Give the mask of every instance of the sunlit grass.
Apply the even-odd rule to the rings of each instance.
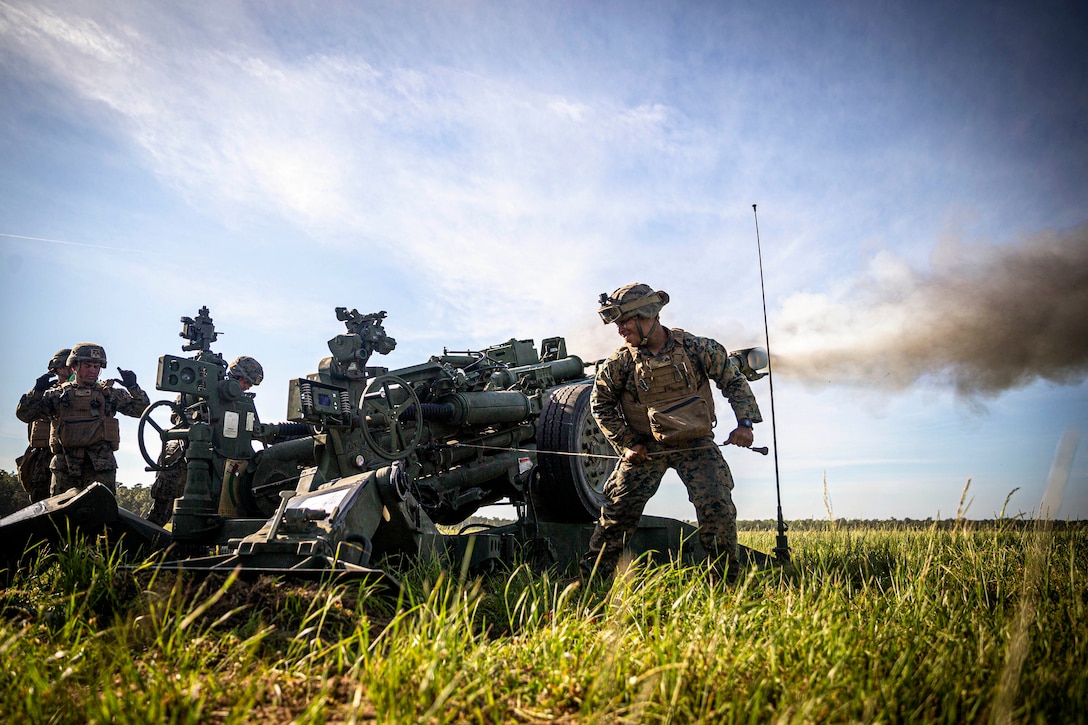
[[[399,599],[379,596],[359,585],[320,586],[227,578],[185,579],[150,568],[128,569],[100,542],[80,542],[40,556],[0,594],[0,712],[6,722],[506,722],[510,721],[751,722],[1003,721],[1084,722],[1083,703],[1088,701],[1088,527],[1074,526],[1055,530],[1011,525],[985,529],[836,530],[792,534],[794,568],[751,572],[730,587],[699,566],[648,567],[638,560],[612,582],[583,586],[575,579],[518,568],[478,580],[424,561],[397,570],[404,591]],[[774,546],[774,532],[742,534],[742,543],[765,552]]]

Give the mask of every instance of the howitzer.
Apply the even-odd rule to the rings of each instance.
[[[179,402],[161,401],[146,410],[139,427],[140,450],[151,470],[161,464],[144,440],[150,426],[164,445],[171,440],[185,441],[186,484],[175,504],[171,541],[216,551],[215,555],[174,561],[177,568],[201,570],[242,569],[247,572],[383,576],[369,565],[382,558],[452,555],[475,567],[489,567],[520,554],[546,564],[570,564],[585,550],[603,499],[603,486],[618,457],[589,412],[593,366],[568,353],[563,337],[545,338],[538,352],[531,340],[513,340],[478,351],[445,351],[423,363],[395,370],[369,365],[373,354],[389,354],[397,344],[384,330],[385,311],[366,315],[338,307],[335,314],[347,330],[327,341],[331,355],[321,360],[315,373],[289,381],[287,423],[266,426],[258,421],[252,397],[224,374],[225,367],[208,345],[217,337],[206,308],[202,308],[199,327],[185,317],[183,335],[201,350],[194,358],[165,355],[159,361],[156,388],[179,394]],[[700,554],[692,526],[669,519],[646,516],[630,544],[637,552]],[[513,503],[519,519],[510,525],[462,535],[441,534],[436,526],[461,524],[483,506],[500,502]],[[759,348],[733,353],[739,368],[752,380],[766,361]],[[152,418],[157,408],[170,408],[172,425],[161,425]],[[161,542],[163,531],[148,523],[143,535]],[[741,556],[763,556],[744,550]]]

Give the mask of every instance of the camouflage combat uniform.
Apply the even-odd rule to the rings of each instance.
[[[50,469],[52,454],[49,448],[50,424],[46,419],[32,420],[20,414],[22,403],[22,398],[15,414],[28,425],[28,449],[16,461],[19,478],[32,503],[49,497],[51,484],[52,473]],[[35,390],[46,390],[60,385],[72,374],[67,365],[67,359],[71,352],[71,348],[64,348],[56,352],[46,365],[48,373],[39,378],[35,385]],[[55,374],[58,378],[52,384],[48,382]]]
[[[157,463],[164,467],[157,471],[150,491],[153,502],[152,507],[146,517],[148,521],[163,527],[172,517],[174,500],[183,493],[187,477],[187,469],[184,457],[186,446],[185,441],[173,439],[166,443]],[[180,408],[193,403],[190,395],[180,395],[175,404]],[[171,421],[176,425],[182,421],[178,416],[172,414]]]
[[[684,483],[698,516],[700,541],[705,552],[713,559],[723,555],[733,562],[737,557],[736,511],[731,496],[734,483],[728,466],[712,437],[700,437],[673,445],[662,444],[649,435],[636,431],[624,415],[623,403],[637,401],[636,359],[652,363],[668,359],[680,344],[695,369],[693,387],[709,393],[708,380],[713,380],[730,403],[737,418],[760,422],[762,418],[748,382],[729,358],[726,349],[715,341],[674,329],[668,331],[665,346],[654,356],[643,348],[621,347],[598,368],[591,399],[592,412],[605,436],[621,451],[640,443],[645,445],[651,458],[641,463],[619,462],[605,485],[604,494],[607,499],[581,565],[583,575],[588,576],[596,565],[598,573],[606,576],[612,573],[628,538],[638,524],[646,503],[656,492],[667,468],[675,469]]]
[[[84,488],[92,482],[101,482],[116,493],[116,475],[117,463],[114,454],[119,441],[116,431],[116,413],[138,418],[150,402],[147,394],[135,383],[129,390],[113,387],[112,382],[99,381],[90,386],[82,386],[76,381],[70,381],[43,391],[31,390],[20,399],[16,413],[20,420],[30,421],[48,419],[51,423],[50,447],[54,455],[50,467],[52,474],[51,495],[56,495],[72,488]],[[78,396],[87,396],[93,417],[101,420],[103,433],[80,447],[64,446],[58,436],[58,425],[75,407],[72,401]]]
[[[171,440],[166,443],[159,459],[159,465],[170,466],[156,472],[155,479],[151,487],[152,507],[147,516],[147,520],[159,526],[164,526],[172,518],[174,501],[183,493],[187,477],[187,468],[184,460],[185,446],[183,442],[178,440]]]
[[[49,420],[27,420],[29,445],[25,453],[16,460],[20,480],[32,503],[49,497],[50,493],[52,473],[50,469],[52,454],[49,449]],[[17,407],[17,417],[21,417]]]

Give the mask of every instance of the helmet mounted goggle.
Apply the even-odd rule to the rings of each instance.
[[[602,292],[599,299],[601,307],[598,313],[605,324],[610,324],[631,318],[638,309],[657,303],[664,304],[667,300],[662,298],[658,291],[632,301],[623,303]]]

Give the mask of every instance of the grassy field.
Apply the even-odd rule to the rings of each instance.
[[[589,585],[519,569],[478,580],[461,580],[429,564],[396,571],[406,586],[399,602],[359,588],[219,580],[179,581],[173,575],[121,568],[109,551],[82,544],[43,558],[0,593],[0,714],[5,722],[201,723],[308,722],[1085,722],[1088,699],[1088,528],[1080,524],[1053,529],[1009,524],[990,528],[800,532],[791,536],[795,568],[751,573],[735,587],[716,582],[698,567],[633,567],[608,585]],[[765,552],[773,548],[773,532],[742,534],[742,542]]]

